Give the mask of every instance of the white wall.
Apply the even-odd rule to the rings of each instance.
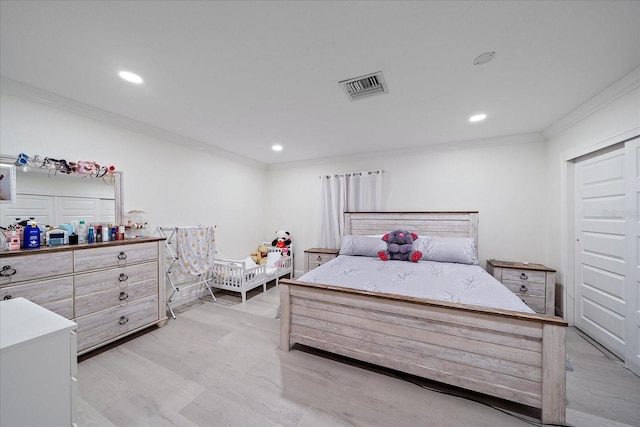
[[[636,70],[621,81],[623,85],[614,84],[600,97],[606,100],[606,93],[614,93],[614,98],[608,102],[599,100],[598,105],[591,108],[589,113],[548,140],[547,145],[547,162],[549,166],[549,177],[548,196],[549,216],[548,243],[551,266],[558,270],[556,294],[557,306],[563,309],[565,319],[572,323],[574,316],[573,245],[572,235],[574,225],[571,220],[573,200],[571,194],[572,167],[568,160],[622,141],[633,135],[640,135],[640,70]]]
[[[169,140],[155,138],[98,121],[23,98],[0,93],[0,145],[2,154],[16,155],[21,152],[28,154],[63,158],[69,161],[92,160],[105,165],[113,164],[124,173],[124,211],[141,210],[148,212],[151,233],[160,225],[167,226],[209,224],[217,225],[217,251],[225,257],[244,258],[263,238],[264,225],[261,212],[266,202],[265,186],[266,168],[178,145]]]
[[[296,249],[295,271],[301,272],[304,268],[303,249],[319,246],[319,216],[321,192],[320,175],[383,168],[383,211],[424,211],[479,210],[479,248],[480,264],[484,267],[487,259],[517,260],[544,263],[548,263],[546,233],[547,225],[546,202],[546,148],[541,136],[531,142],[520,142],[522,138],[501,138],[499,144],[491,145],[479,140],[476,148],[472,142],[457,150],[424,149],[396,154],[392,152],[341,160],[282,165],[269,168],[268,175],[269,188],[287,189],[271,196],[272,201],[267,212],[265,233],[272,233],[277,229],[285,229],[291,232]]]

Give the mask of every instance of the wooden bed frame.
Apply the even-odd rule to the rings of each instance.
[[[567,323],[558,317],[468,306],[447,302],[351,289],[285,279],[280,281],[281,314],[280,349],[287,351],[297,343],[410,374],[540,409],[540,420],[546,424],[564,424],[566,415],[565,352],[565,335]],[[478,212],[419,212],[413,213],[345,213],[345,234],[376,235],[403,228],[423,236],[470,236],[477,239]]]

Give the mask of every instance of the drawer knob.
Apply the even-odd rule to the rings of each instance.
[[[524,273],[523,272],[520,276],[520,279],[523,280],[528,280],[528,276]]]
[[[2,299],[7,300],[8,300],[12,298],[12,295],[7,295]]]
[[[118,280],[121,282],[123,282],[127,280],[128,280],[128,276],[126,274],[122,273],[121,273]]]
[[[322,258],[319,254],[317,257],[317,261],[321,261],[322,259]]]
[[[128,257],[127,256],[124,252],[120,252],[118,256],[116,257],[120,260],[124,260]]]
[[[129,296],[128,294],[123,291],[122,291],[119,296],[119,300],[122,301],[126,300]]]
[[[525,285],[521,285],[520,290],[520,292],[526,293],[528,290],[528,289]]]
[[[121,316],[119,322],[120,325],[122,325],[126,324],[129,320],[127,317],[123,316]]]
[[[0,276],[7,277],[14,275],[17,272],[16,269],[12,268],[8,265],[6,265],[2,267],[2,270],[0,270]]]

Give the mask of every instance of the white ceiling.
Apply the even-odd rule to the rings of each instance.
[[[162,132],[178,141],[215,147],[267,164],[323,158],[539,132],[640,65],[640,1],[410,1],[225,2],[212,1],[0,1],[0,69],[4,88],[26,86],[40,90],[38,97],[54,103],[65,102],[122,117],[144,130]],[[351,102],[337,83],[342,80],[382,70],[390,93]],[[117,71],[124,69],[136,72],[146,80],[142,86],[134,86],[119,79]],[[497,52],[492,62],[478,66],[473,65],[474,58],[487,51]],[[467,117],[482,111],[488,115],[486,122],[470,124]],[[276,142],[285,148],[276,154],[270,148]]]

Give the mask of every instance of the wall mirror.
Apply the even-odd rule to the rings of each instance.
[[[53,226],[83,220],[88,224],[93,222],[97,223],[124,224],[122,185],[123,177],[121,171],[114,171],[101,178],[97,178],[75,174],[67,174],[49,169],[46,165],[39,167],[35,161],[25,169],[23,165],[15,165],[15,199],[12,203],[0,203],[0,226],[5,227],[16,222],[16,218],[23,220],[33,217],[39,224]],[[0,163],[14,165],[18,156],[0,154]]]

